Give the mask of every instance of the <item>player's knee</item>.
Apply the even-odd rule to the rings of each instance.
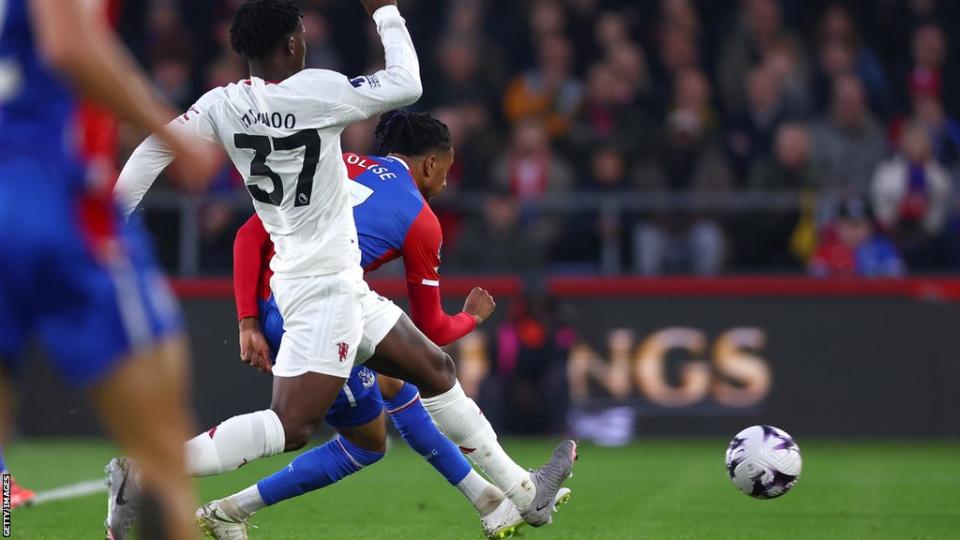
[[[449,354],[443,353],[441,361],[441,373],[444,379],[444,382],[451,386],[457,381],[457,374],[456,365]]]
[[[382,456],[386,451],[386,434],[385,430],[380,433],[363,433],[349,432],[345,430],[341,430],[341,435],[357,447],[369,452],[378,453]]]
[[[400,392],[404,385],[404,381],[390,377],[385,376],[381,374],[377,378],[378,385],[382,395],[385,400],[392,400]]]
[[[444,392],[450,389],[456,382],[456,366],[451,356],[439,350],[432,360],[433,367],[430,388],[421,388],[421,392],[427,391],[429,395],[436,395]]]
[[[315,428],[314,424],[304,423],[300,423],[293,425],[284,424],[285,445],[284,450],[288,452],[298,450],[302,448],[308,444]]]

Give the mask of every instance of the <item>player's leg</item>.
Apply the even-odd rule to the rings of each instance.
[[[452,485],[458,488],[482,516],[488,514],[497,508],[505,497],[502,492],[477,473],[456,446],[441,434],[422,405],[417,387],[398,379],[382,375],[378,376],[378,384],[384,399],[385,408],[401,436],[408,445],[425,459]]]
[[[117,369],[89,390],[93,405],[105,427],[126,454],[137,460],[140,465],[139,483],[143,492],[151,495],[159,506],[160,517],[145,515],[144,520],[158,521],[170,527],[169,531],[151,537],[190,538],[192,534],[191,520],[193,509],[193,501],[190,482],[184,471],[183,451],[180,443],[188,433],[186,345],[182,338],[176,336],[144,352],[137,353],[124,360]],[[142,506],[145,513],[151,514],[151,505],[147,504]]]
[[[29,189],[30,183],[18,182],[0,182],[0,189],[12,189],[14,193],[0,192],[0,229],[18,233],[5,235],[4,256],[0,258],[0,474],[9,474],[3,452],[9,443],[9,436],[16,417],[16,401],[15,376],[18,372],[24,344],[34,321],[32,311],[24,308],[27,303],[25,296],[29,295],[32,278],[31,261],[23,252],[32,250],[37,246],[28,233],[37,231],[39,227],[28,227],[27,233],[20,231],[17,191],[24,188]],[[11,507],[16,507],[32,499],[36,494],[32,491],[18,486],[10,475],[11,491]],[[16,169],[13,163],[6,169],[17,177],[30,172]],[[31,219],[37,215],[31,212]]]
[[[195,476],[202,476],[218,474],[236,469],[249,461],[299,449],[306,445],[311,434],[323,419],[327,411],[344,383],[345,379],[320,373],[309,372],[293,377],[274,376],[273,385],[273,399],[269,409],[232,417],[189,440],[185,445],[188,473]]]
[[[374,381],[375,375],[364,367],[355,369],[327,416],[326,421],[339,432],[340,436],[297,457],[286,467],[233,495],[204,505],[197,512],[198,521],[207,533],[216,538],[243,538],[246,530],[246,522],[253,513],[267,506],[332,484],[380,460],[386,451],[386,430],[382,400]]]
[[[184,473],[182,447],[175,443],[188,433],[186,346],[182,337],[180,313],[166,283],[155,266],[148,244],[135,222],[125,227],[110,198],[88,196],[78,199],[44,201],[72,219],[56,221],[41,240],[44,263],[33,264],[35,288],[30,292],[31,306],[37,313],[35,326],[54,362],[68,382],[87,391],[104,426],[126,452],[142,461],[142,476],[150,504],[141,506],[145,523],[154,525],[144,531],[147,538],[188,538],[192,535],[190,516],[193,494]]]
[[[265,478],[231,498],[243,512],[243,518],[262,508],[331,485],[379,461],[384,456],[386,449],[385,417],[381,414],[378,418],[364,425],[337,429],[340,435],[323,444],[299,455],[286,467]]]
[[[525,522],[515,505],[502,491],[476,472],[457,447],[440,433],[420,401],[418,389],[412,384],[380,374],[378,381],[388,413],[397,429],[407,444],[422,456],[455,487],[464,495],[480,516],[482,527],[487,538],[503,538],[513,534]],[[564,488],[558,503],[566,500],[570,492]]]
[[[474,402],[465,395],[457,380],[452,359],[418,330],[406,315],[401,315],[389,332],[381,340],[371,339],[376,344],[375,356],[367,363],[379,372],[411,382],[418,386],[423,396],[421,402],[441,431],[466,454],[517,507],[527,522],[537,526],[549,523],[554,506],[554,500],[563,482],[571,473],[576,454],[576,443],[567,440],[557,448],[551,461],[531,474],[514,462],[502,448],[492,427]]]
[[[355,287],[349,285],[352,278],[338,275],[291,279],[273,278],[271,285],[282,318],[280,322],[282,337],[273,370],[273,399],[269,409],[233,417],[186,442],[188,472],[198,476],[216,474],[235,469],[252,460],[302,448],[329,410],[349,375],[362,333],[362,316]]]

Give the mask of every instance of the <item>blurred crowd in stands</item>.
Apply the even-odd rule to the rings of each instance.
[[[656,275],[809,270],[812,274],[881,276],[950,271],[960,267],[960,86],[959,2],[948,0],[869,0],[841,2],[814,0],[402,0],[401,5],[421,57],[425,93],[415,109],[431,111],[448,124],[455,140],[457,160],[448,191],[435,202],[445,230],[445,272],[512,273],[541,270]],[[207,89],[247,77],[243,62],[228,49],[229,17],[241,0],[127,0],[120,29],[151,75],[159,91],[184,109]],[[383,59],[377,38],[358,1],[304,0],[309,66],[336,69],[352,75],[378,68]],[[210,201],[200,210],[203,272],[229,273],[232,236],[249,211]],[[657,193],[685,194],[694,203],[701,194],[795,193],[797,204],[730,212],[684,204],[639,211],[624,203]],[[161,252],[172,267],[177,240],[171,216],[153,212],[147,219],[161,237]],[[373,121],[349,127],[343,138],[343,150],[371,153]],[[244,190],[237,174],[226,167],[212,189],[223,193]],[[121,158],[143,135],[126,133]]]

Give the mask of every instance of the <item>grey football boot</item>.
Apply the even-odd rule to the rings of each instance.
[[[136,465],[132,460],[124,457],[119,457],[111,460],[105,469],[107,476],[106,484],[108,488],[108,511],[105,523],[107,540],[125,540],[135,534],[134,527],[139,510],[141,495],[140,490],[135,479]]]
[[[534,500],[525,510],[521,511],[521,515],[528,524],[535,527],[547,525],[552,521],[552,515],[556,509],[556,497],[564,481],[572,475],[572,470],[577,457],[577,442],[568,439],[557,446],[550,461],[539,468],[531,472],[531,480],[537,488]]]

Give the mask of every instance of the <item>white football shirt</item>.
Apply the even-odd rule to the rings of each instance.
[[[340,134],[347,125],[417,101],[422,92],[417,56],[403,19],[394,5],[378,9],[373,16],[385,50],[385,69],[371,75],[350,79],[341,73],[309,68],[275,84],[255,77],[209,91],[172,123],[176,128],[189,130],[205,140],[222,145],[244,180],[256,210],[277,250],[270,267],[280,277],[333,274],[359,265],[361,258],[347,185],[347,174],[340,146]],[[126,214],[131,213],[163,169],[173,160],[173,153],[154,135],[136,149],[122,171],[115,191]]]

